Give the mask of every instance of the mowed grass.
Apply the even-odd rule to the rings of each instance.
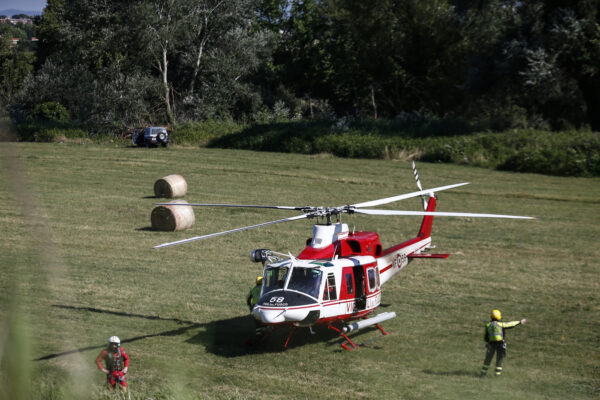
[[[262,247],[298,255],[312,231],[311,220],[281,224],[157,251],[150,248],[161,243],[296,215],[285,211],[241,209],[195,209],[196,225],[192,230],[170,233],[150,230],[154,181],[169,174],[182,174],[189,186],[185,199],[192,202],[332,206],[372,200],[417,190],[408,162],[339,159],[324,155],[315,156],[190,148],[146,149],[89,145],[2,143],[0,185],[0,318],[1,398],[88,399],[110,398],[93,361],[111,335],[118,335],[131,358],[129,381],[133,399],[477,399],[592,399],[600,396],[600,301],[600,227],[600,179],[567,178],[508,173],[451,165],[422,163],[417,166],[425,188],[467,181],[467,186],[439,193],[438,210],[533,215],[537,221],[436,217],[433,232],[435,251],[452,253],[447,260],[417,260],[383,287],[382,311],[395,311],[398,317],[382,324],[391,335],[352,352],[342,350],[333,330],[297,331],[285,353],[281,351],[287,332],[276,334],[262,348],[246,347],[245,342],[255,328],[246,313],[245,296],[262,267],[249,261],[250,250]],[[502,378],[477,378],[484,355],[483,326],[493,308],[501,309],[506,321],[528,317],[527,325],[508,331],[508,353]],[[352,229],[377,231],[385,248],[411,237],[418,231],[420,217],[356,216],[343,217]],[[419,198],[392,204],[388,208],[420,210]],[[356,337],[358,343],[379,337],[378,330],[367,330]]]

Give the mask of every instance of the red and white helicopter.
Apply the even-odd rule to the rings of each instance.
[[[305,249],[297,256],[261,249],[252,251],[251,256],[252,261],[263,263],[263,280],[260,299],[252,311],[253,318],[267,326],[287,326],[291,328],[284,347],[288,344],[296,327],[312,327],[316,325],[325,325],[339,332],[347,341],[341,345],[348,350],[358,347],[345,334],[375,324],[383,334],[387,334],[378,323],[396,317],[395,313],[387,312],[370,316],[381,303],[381,287],[413,260],[419,258],[447,258],[450,254],[431,254],[431,233],[434,216],[533,219],[533,217],[508,215],[449,212],[436,212],[436,193],[468,184],[467,182],[423,190],[413,161],[413,169],[419,191],[371,201],[334,207],[245,205],[231,204],[182,204],[186,206],[217,207],[235,207],[281,209],[299,211],[300,215],[259,224],[162,244],[154,247],[156,249],[190,242],[279,223],[303,219],[322,218],[326,223],[313,225],[313,237],[307,241]],[[350,231],[347,224],[341,222],[341,215],[347,213],[394,216],[417,215],[424,217],[416,237],[384,249],[376,232],[362,231]],[[419,196],[422,197],[424,211],[409,211],[369,209],[373,207]],[[332,217],[338,218],[338,222],[332,222]]]

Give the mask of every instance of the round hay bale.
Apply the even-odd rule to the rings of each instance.
[[[172,174],[157,180],[154,185],[154,192],[156,197],[163,198],[168,198],[183,197],[187,192],[187,184],[185,180],[182,176],[176,174]]]
[[[177,231],[192,228],[195,222],[195,217],[193,207],[189,206],[165,205],[161,205],[153,208],[151,215],[152,230],[167,231]],[[172,200],[170,204],[189,204],[184,200]]]

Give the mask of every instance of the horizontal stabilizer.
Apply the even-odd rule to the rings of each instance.
[[[418,254],[414,253],[407,256],[409,258],[440,258],[444,259],[450,256],[450,254],[428,254],[430,253],[424,254]]]

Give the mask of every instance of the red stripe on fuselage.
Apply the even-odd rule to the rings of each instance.
[[[269,310],[291,310],[308,309],[318,307],[321,305],[319,304],[311,304],[313,305],[304,306],[300,306],[280,307],[260,306],[255,306],[260,309]]]
[[[383,252],[383,256],[393,253],[405,247],[407,247],[424,239],[425,238],[417,237],[404,242],[384,250]]]
[[[313,304],[305,306],[278,307],[274,307],[264,306],[258,305],[257,307],[261,309],[270,310],[294,310],[307,309],[314,308],[320,306],[326,307],[356,302],[356,298],[350,298],[352,299],[332,300],[318,304]],[[373,298],[381,293],[381,290],[377,290],[367,296],[367,299]]]
[[[393,265],[391,264],[381,270],[380,273],[380,274],[383,273],[389,269],[392,268]]]

